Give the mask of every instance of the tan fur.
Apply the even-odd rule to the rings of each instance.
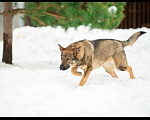
[[[115,72],[114,70],[116,67],[114,61],[114,60],[111,56],[103,65],[104,68],[106,72],[110,74],[113,78],[118,78],[118,77]]]
[[[82,76],[82,73],[81,72],[77,72],[78,67],[76,66],[71,68],[71,73],[74,75],[78,76]]]
[[[105,39],[89,40],[81,40],[71,44],[65,48],[59,45],[59,46],[61,53],[62,62],[60,68],[61,70],[65,70],[72,66],[71,73],[74,75],[78,76],[82,76],[82,73],[77,71],[78,68],[81,68],[84,72],[83,76],[79,84],[79,86],[83,86],[86,82],[92,70],[93,70],[102,66],[103,66],[106,72],[110,74],[113,78],[118,78],[114,70],[115,69],[122,71],[127,71],[129,74],[131,79],[133,79],[135,78],[133,73],[132,71],[132,67],[128,65],[127,58],[126,60],[126,55],[124,49],[124,47],[128,45],[132,45],[140,35],[141,35],[146,32],[143,32],[142,31],[134,34],[126,41],[122,41],[109,39]]]

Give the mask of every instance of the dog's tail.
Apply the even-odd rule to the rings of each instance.
[[[134,33],[129,39],[125,41],[121,41],[121,42],[124,48],[126,46],[131,46],[135,43],[139,36],[142,36],[140,35],[147,33],[143,31],[139,31],[139,32]]]

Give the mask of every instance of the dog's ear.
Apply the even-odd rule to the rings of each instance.
[[[75,48],[74,53],[74,55],[78,60],[83,58],[84,54],[84,49],[81,45],[80,47]]]
[[[79,54],[81,50],[81,46],[75,49],[75,54],[76,56],[79,55]]]
[[[60,45],[58,44],[60,51],[63,52],[64,48]]]

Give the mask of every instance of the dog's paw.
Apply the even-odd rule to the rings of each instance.
[[[82,73],[81,72],[77,72],[76,76],[77,75],[78,76],[82,76]]]

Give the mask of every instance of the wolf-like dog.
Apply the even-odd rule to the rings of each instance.
[[[70,66],[71,68],[71,73],[74,75],[78,76],[82,76],[82,73],[77,71],[78,67],[82,69],[84,72],[84,74],[79,84],[79,86],[84,86],[92,70],[93,70],[102,66],[102,64],[106,72],[110,74],[113,78],[118,78],[114,70],[115,69],[122,71],[126,71],[129,72],[130,78],[131,79],[135,79],[135,77],[132,71],[132,67],[128,65],[128,64],[125,51],[124,52],[124,47],[133,45],[139,36],[147,32],[141,31],[140,31],[135,33],[127,40],[123,41],[112,39],[102,39],[90,40],[86,40],[86,39],[75,42],[71,44],[65,48],[58,44],[59,48],[61,52],[61,61],[60,70],[67,70]]]

